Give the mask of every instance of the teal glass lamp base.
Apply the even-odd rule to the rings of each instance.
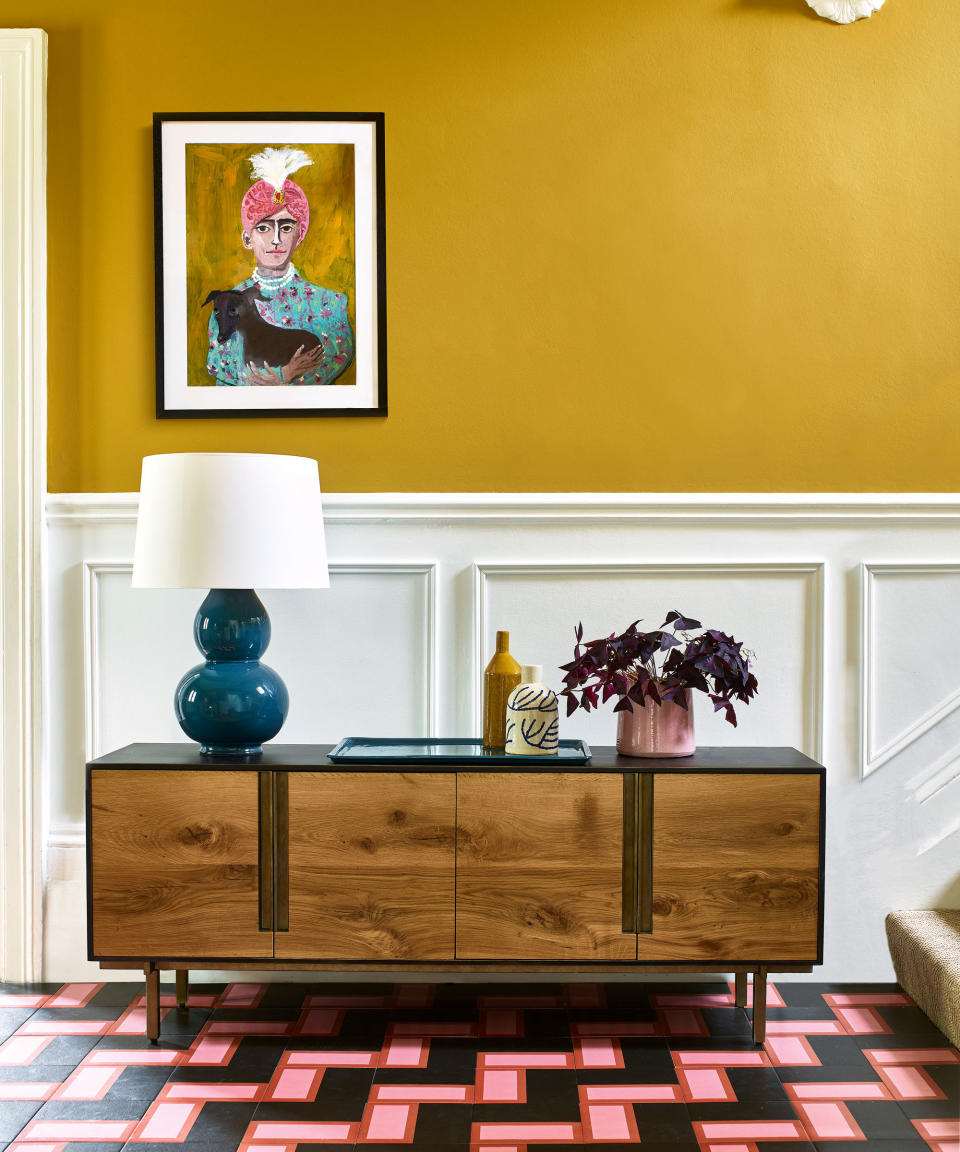
[[[207,659],[187,672],[176,688],[174,709],[183,732],[201,745],[201,754],[212,757],[251,758],[262,754],[262,744],[277,735],[287,716],[289,701],[287,689],[279,675],[259,659],[269,642],[272,628],[265,608],[253,589],[212,589],[203,602],[194,621],[194,641]]]

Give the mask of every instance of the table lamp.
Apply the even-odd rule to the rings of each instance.
[[[256,757],[283,726],[290,699],[280,675],[259,661],[270,640],[270,619],[254,588],[329,588],[318,467],[314,459],[293,456],[231,453],[175,453],[143,458],[132,582],[135,588],[210,588],[194,619],[194,640],[206,660],[184,674],[175,692],[175,713],[185,734],[200,743],[202,755],[221,757]]]

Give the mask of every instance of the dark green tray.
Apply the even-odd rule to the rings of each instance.
[[[589,762],[591,755],[589,746],[583,740],[560,740],[557,754],[533,755],[506,754],[503,749],[486,749],[479,738],[375,738],[349,737],[342,740],[329,754],[329,759],[334,762],[393,763],[399,762],[423,764],[446,762],[513,766],[556,764],[583,764]]]

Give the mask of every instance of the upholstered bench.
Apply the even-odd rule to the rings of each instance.
[[[960,1047],[960,910],[908,910],[891,912],[886,918],[886,932],[897,981],[921,1009],[950,1040],[954,1046]]]

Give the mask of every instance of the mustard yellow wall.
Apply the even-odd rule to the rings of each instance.
[[[2,21],[49,32],[49,486],[54,492],[135,490],[142,454],[181,450],[262,450],[315,455],[329,491],[440,490],[938,491],[960,489],[960,8],[955,0],[889,0],[872,18],[844,27],[819,19],[799,0],[366,0],[362,3],[165,0],[162,4],[91,0],[13,0]],[[296,110],[385,112],[389,416],[385,419],[155,420],[151,113]]]

